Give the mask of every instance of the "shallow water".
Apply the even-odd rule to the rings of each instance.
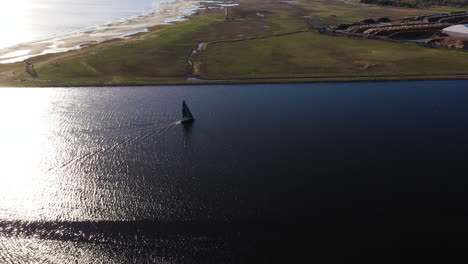
[[[41,39],[54,35],[67,33],[75,31],[91,26],[95,26],[125,18],[130,16],[137,15],[143,12],[152,10],[157,0],[82,0],[78,1],[74,0],[17,0],[1,3],[0,14],[0,34],[2,38],[0,42],[0,49],[17,44]]]
[[[47,54],[76,50],[116,38],[127,38],[132,35],[143,32],[148,32],[151,27],[185,20],[199,9],[203,8],[200,1],[194,0],[150,0],[140,0],[136,2],[127,0],[111,1],[106,0],[92,1],[84,1],[67,0],[63,2],[58,2],[47,0],[34,4],[28,0],[21,0],[17,2],[5,3],[2,7],[5,11],[0,13],[0,35],[4,36],[0,41],[0,64],[20,62],[35,57]],[[225,2],[213,1],[206,1],[205,4],[209,3],[213,5],[212,8],[222,8]]]
[[[173,263],[253,263],[291,262],[300,255],[311,260],[325,255],[330,261],[370,258],[377,255],[378,262],[399,261],[405,252],[418,259],[463,255],[466,216],[468,151],[468,81],[415,82],[201,86],[90,88],[0,89],[0,159],[0,262],[5,263]],[[181,103],[185,99],[197,120],[187,128],[177,123],[181,115]]]

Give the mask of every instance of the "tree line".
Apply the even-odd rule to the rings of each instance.
[[[413,8],[417,7],[440,6],[449,6],[464,7],[468,7],[468,0],[362,0],[359,2],[363,3],[383,5],[403,7],[408,7]]]

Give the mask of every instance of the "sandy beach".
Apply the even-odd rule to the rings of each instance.
[[[203,7],[202,3],[209,3],[211,8],[225,4],[224,2],[214,1],[181,0],[170,2],[160,3],[156,5],[154,10],[140,15],[101,25],[87,28],[74,32],[55,36],[45,39],[16,45],[6,48],[0,50],[0,63],[11,63],[23,61],[29,58],[41,55],[53,53],[57,53],[75,50],[112,39],[119,38],[126,38],[135,34],[148,31],[150,27],[174,22],[184,20],[199,9]]]

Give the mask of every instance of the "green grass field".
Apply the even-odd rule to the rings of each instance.
[[[468,52],[456,50],[434,49],[423,47],[413,44],[394,43],[374,40],[365,40],[323,35],[313,32],[304,32],[299,34],[229,43],[218,43],[211,45],[197,58],[200,65],[200,77],[211,79],[236,78],[267,78],[290,77],[362,76],[400,75],[463,74],[468,73]]]
[[[159,82],[166,83],[179,82],[186,79],[190,70],[187,59],[190,54],[197,46],[200,41],[201,32],[211,24],[220,20],[223,16],[210,14],[212,15],[197,16],[189,22],[161,27],[146,35],[143,40],[117,41],[102,44],[83,50],[61,54],[47,55],[34,59],[35,66],[39,78],[33,78],[23,71],[22,63],[15,64],[9,67],[5,65],[0,66],[0,70],[8,69],[17,73],[13,76],[5,82],[15,85],[13,78],[19,84],[28,86],[61,85],[83,85],[128,84],[152,83]]]
[[[225,22],[222,9],[203,11],[188,21],[175,24],[155,27],[148,33],[144,33],[127,40],[114,40],[77,51],[41,56],[33,59],[38,76],[34,77],[24,72],[24,63],[0,65],[0,86],[68,86],[91,85],[126,85],[186,83],[193,72],[195,77],[218,80],[246,80],[258,78],[270,79],[293,78],[289,81],[303,81],[310,77],[322,80],[405,79],[418,75],[428,79],[431,75],[446,78],[453,74],[468,75],[468,52],[444,49],[432,49],[412,44],[396,43],[323,35],[310,31],[296,34],[229,42],[213,43],[193,57],[194,69],[189,65],[188,58],[201,42],[225,41],[280,34],[307,29],[307,18],[323,25],[359,20],[370,16],[374,18],[386,16],[392,18],[419,15],[430,11],[411,9],[387,8],[359,4],[357,0],[308,0],[295,4],[285,4],[281,2],[270,2],[238,0],[242,4],[231,11],[236,20]]]
[[[311,16],[311,19],[320,24],[327,25],[333,25],[341,23],[352,23],[361,21],[368,18],[377,19],[383,17],[388,17],[394,19],[416,16],[431,13],[432,11],[418,9],[386,7],[359,3],[359,0],[310,0],[308,1],[301,1],[297,4],[305,9],[306,15]]]
[[[459,7],[461,8],[446,6],[433,6],[426,9],[439,12],[468,12],[468,7],[463,7],[465,8]]]

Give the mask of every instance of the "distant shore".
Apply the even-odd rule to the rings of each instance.
[[[126,38],[139,33],[148,31],[148,28],[156,26],[185,20],[189,16],[193,14],[200,8],[203,1],[195,0],[176,0],[172,1],[159,3],[156,8],[141,14],[96,26],[85,28],[72,32],[60,34],[47,38],[25,43],[21,43],[7,48],[0,49],[0,64],[20,62],[27,59],[47,54],[60,53],[76,50],[113,39]]]
[[[0,64],[0,87],[59,87],[84,86],[177,85],[249,83],[327,82],[422,80],[443,80],[468,79],[468,52],[463,50],[434,49],[406,43],[395,43],[347,37],[324,35],[311,28],[309,22],[323,26],[360,21],[371,14],[373,18],[386,17],[394,18],[411,17],[430,13],[435,11],[416,9],[388,8],[359,4],[359,0],[284,1],[280,0],[237,0],[234,7],[230,1],[227,12],[221,4],[226,2],[206,1],[203,7],[185,21],[149,27],[147,32],[140,32],[126,38],[107,40],[97,44],[91,44],[85,48],[56,54],[48,54],[32,58],[37,75],[25,72],[24,63]]]
[[[163,86],[172,86],[187,85],[191,86],[206,85],[219,85],[252,84],[273,84],[296,83],[342,83],[371,82],[394,82],[417,81],[431,81],[468,80],[468,74],[463,75],[445,75],[437,76],[433,75],[425,76],[387,76],[373,77],[369,76],[357,77],[330,77],[326,78],[322,77],[312,78],[292,78],[262,79],[248,79],[226,80],[208,80],[186,81],[173,81],[149,82],[140,82],[118,83],[114,84],[110,83],[106,84],[79,84],[67,85],[59,84],[55,85],[51,83],[42,86],[34,85],[21,85],[17,86],[11,85],[0,85],[0,88],[29,87],[58,87],[114,87]]]

